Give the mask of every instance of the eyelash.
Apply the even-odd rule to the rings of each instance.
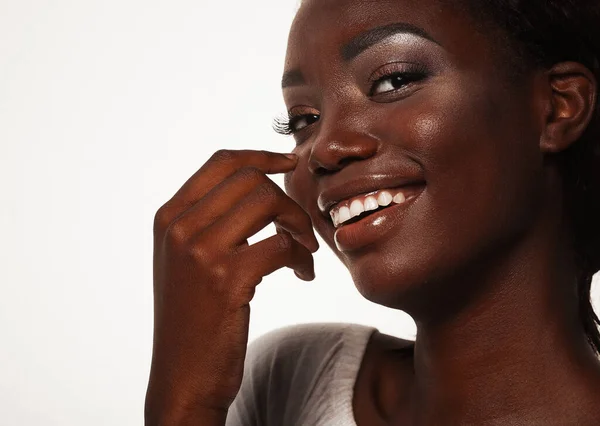
[[[292,135],[302,130],[317,121],[319,116],[316,114],[296,114],[288,113],[287,117],[276,117],[273,121],[272,126],[275,132],[284,135]],[[425,70],[416,69],[408,72],[394,72],[386,74],[374,81],[369,91],[369,96],[373,96],[374,90],[377,84],[394,77],[401,77],[404,83],[403,87],[407,84],[423,79],[426,75]],[[314,121],[308,124],[301,129],[297,130],[294,129],[294,124],[301,119],[314,119]],[[382,94],[391,93],[403,89],[401,88],[383,92]]]
[[[272,127],[278,133],[284,135],[291,135],[303,129],[295,130],[293,125],[294,124],[301,119],[305,119],[312,118],[317,122],[319,116],[316,114],[294,114],[289,113],[287,117],[278,117],[274,119]],[[307,128],[312,122],[306,125]]]

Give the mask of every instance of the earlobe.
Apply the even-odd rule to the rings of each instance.
[[[546,119],[544,130],[540,138],[540,149],[544,152],[556,153],[566,150],[583,135],[593,116],[597,97],[598,83],[593,73],[585,65],[575,62],[560,62],[547,71],[548,82],[550,85],[551,107]]]

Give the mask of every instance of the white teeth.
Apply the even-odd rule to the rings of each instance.
[[[375,210],[379,208],[379,205],[376,198],[372,196],[368,196],[365,200],[364,205],[365,211]]]
[[[406,199],[405,195],[401,191],[392,197],[392,194],[388,191],[381,191],[377,198],[373,195],[367,196],[364,200],[364,202],[359,199],[355,199],[349,206],[343,206],[339,208],[334,208],[330,210],[330,215],[332,219],[333,223],[336,228],[341,224],[367,211],[377,210],[381,206],[388,206],[393,202],[397,204],[405,203]]]
[[[389,205],[392,201],[393,199],[392,195],[388,192],[386,191],[382,191],[379,195],[377,199],[379,205],[381,206],[385,206]]]
[[[404,202],[405,202],[406,199],[403,193],[401,192],[399,192],[395,197],[394,195],[393,201],[396,203],[400,204]]]
[[[342,223],[350,219],[351,217],[350,210],[348,207],[344,206],[340,208],[338,214],[338,222],[341,223]]]
[[[331,216],[331,220],[333,221],[333,226],[337,227],[339,223],[339,217],[340,217],[336,210],[333,210],[333,209],[329,211],[329,215]]]
[[[359,215],[365,211],[365,207],[361,201],[359,200],[355,200],[351,203],[350,208],[350,213],[351,217],[354,217]]]

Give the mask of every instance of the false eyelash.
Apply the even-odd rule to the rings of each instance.
[[[285,136],[294,134],[290,125],[291,121],[294,118],[290,115],[284,116],[283,114],[282,116],[276,117],[273,120],[272,126],[273,130],[277,133]]]

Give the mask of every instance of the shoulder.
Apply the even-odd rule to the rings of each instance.
[[[377,329],[373,327],[358,324],[346,323],[329,323],[321,322],[291,325],[279,328],[268,332],[255,339],[248,345],[245,364],[250,379],[265,382],[274,382],[292,384],[301,386],[311,381],[315,375],[319,375],[325,370],[333,368],[338,361],[350,357],[361,357],[370,337]],[[298,372],[301,367],[302,371]]]
[[[300,418],[311,395],[319,395],[336,374],[336,369],[353,356],[358,365],[370,336],[378,329],[369,326],[349,323],[320,322],[291,325],[272,330],[256,338],[248,345],[241,388],[232,406],[233,415],[239,416],[242,410],[244,418],[252,417],[255,421],[242,424],[285,424],[285,419]]]
[[[377,332],[376,328],[360,324],[327,322],[308,323],[285,326],[268,332],[258,337],[249,344],[247,350],[247,360],[252,364],[268,362],[287,361],[290,356],[311,357],[316,357],[330,351],[333,346],[342,348],[369,337],[372,333]]]

